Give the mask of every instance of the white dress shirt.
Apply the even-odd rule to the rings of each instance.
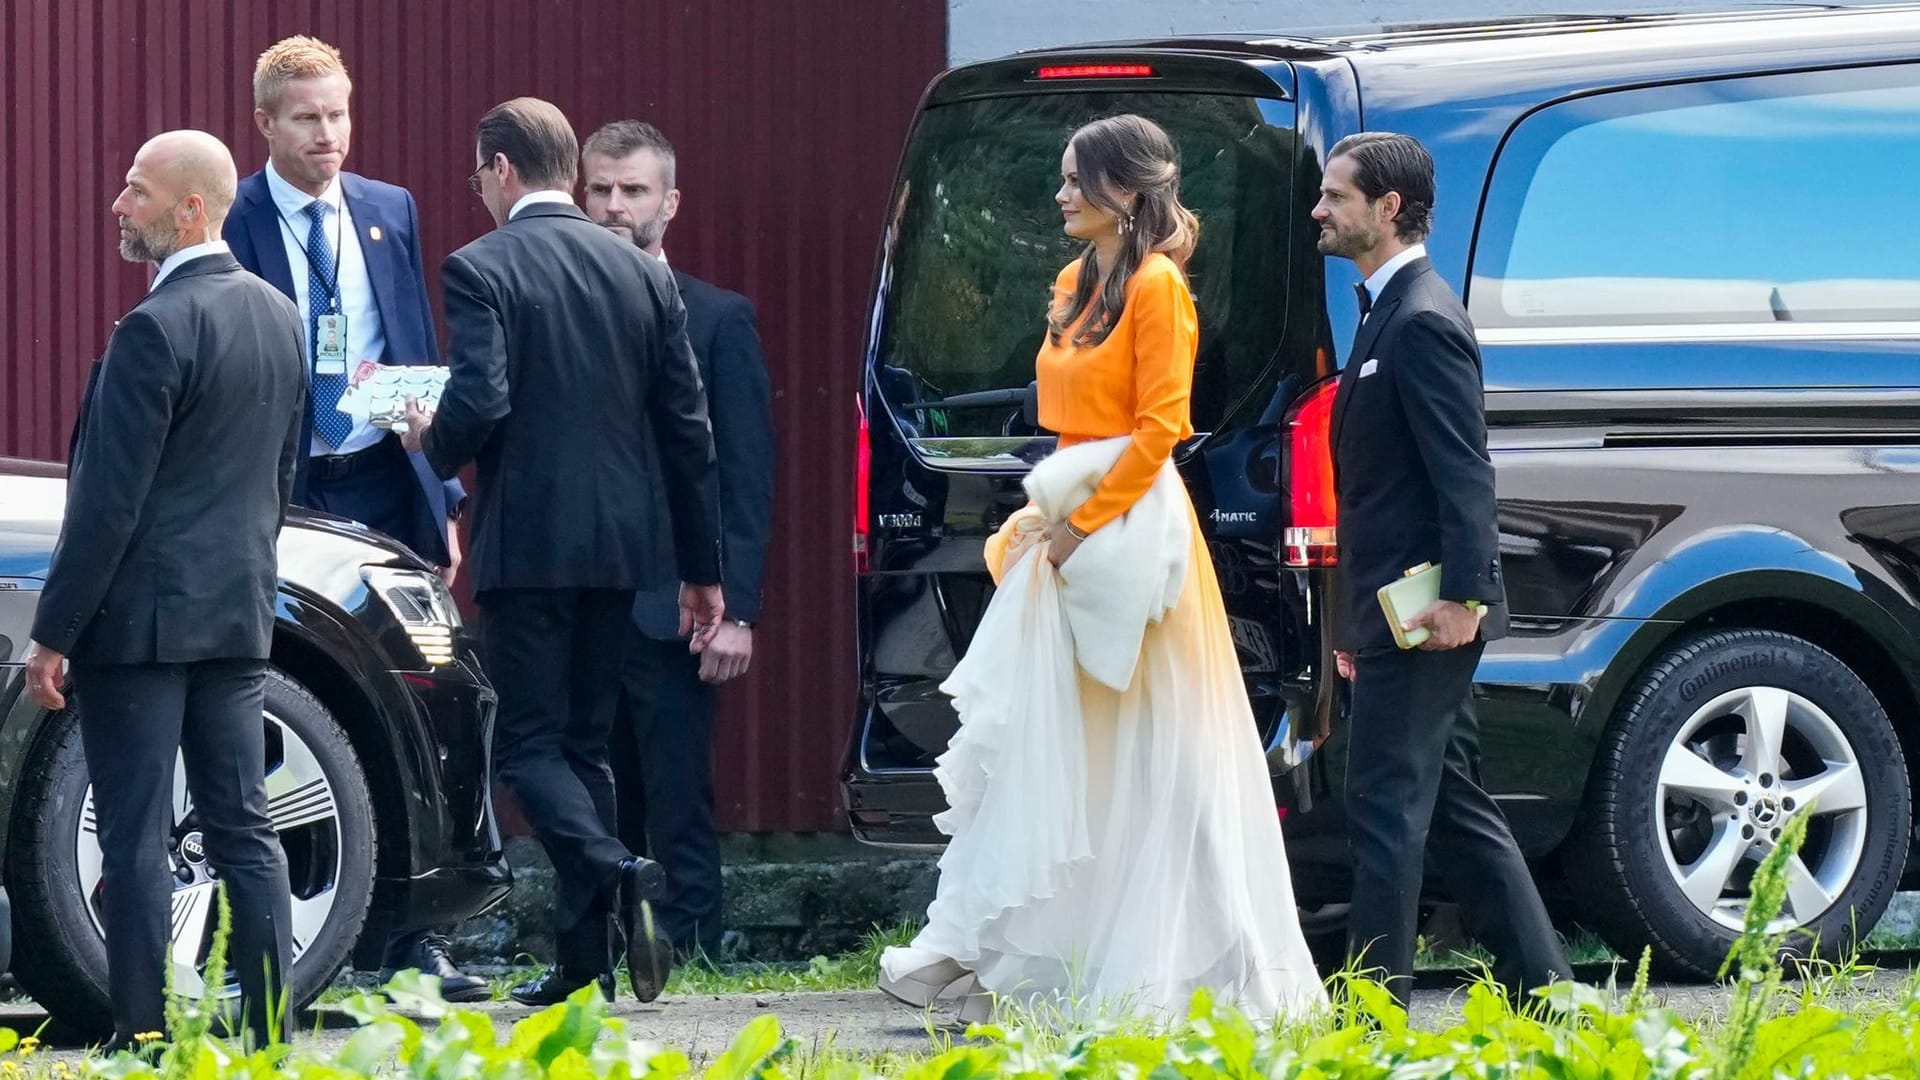
[[[540,203],[556,203],[574,206],[572,195],[568,192],[553,190],[540,190],[529,192],[518,199],[510,209],[507,220],[511,220],[529,206]]]
[[[179,266],[194,259],[211,254],[224,253],[231,249],[225,240],[215,239],[177,250],[160,264],[157,274],[150,285],[149,292],[157,288]]]
[[[347,370],[350,375],[362,360],[386,361],[384,329],[358,233],[342,194],[338,176],[319,197],[329,208],[324,225],[329,244],[334,245],[341,314],[347,317]],[[265,168],[267,183],[280,218],[280,232],[287,255],[304,334],[311,331],[313,312],[309,309],[309,269],[305,245],[312,222],[305,209],[316,198],[296,188],[279,176],[270,161]],[[308,449],[311,455],[352,453],[374,445],[388,433],[361,420],[338,448],[330,447],[316,435]],[[310,373],[313,360],[309,346],[308,362]]]
[[[1400,269],[1415,260],[1426,256],[1427,252],[1423,243],[1415,243],[1381,265],[1364,283],[1372,302],[1377,302],[1383,290]]]

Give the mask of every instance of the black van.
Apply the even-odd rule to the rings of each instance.
[[[928,89],[902,159],[883,245],[860,403],[855,551],[861,696],[843,784],[852,831],[875,844],[936,845],[941,794],[929,770],[957,722],[938,686],[965,648],[990,594],[981,541],[1024,502],[1020,476],[1052,447],[1027,401],[1049,282],[1074,254],[1051,199],[1063,140],[1080,122],[1121,111],[1147,114],[1174,136],[1204,235],[1190,270],[1202,325],[1192,409],[1197,436],[1176,451],[1210,544],[1271,769],[1309,931],[1337,942],[1347,884],[1341,803],[1344,694],[1325,633],[1337,530],[1326,435],[1335,379],[1356,326],[1353,264],[1321,258],[1309,214],[1329,147],[1356,130],[1415,134],[1436,156],[1439,196],[1429,254],[1467,303],[1480,333],[1513,635],[1489,648],[1478,674],[1486,779],[1553,896],[1628,957],[1649,945],[1664,972],[1711,974],[1742,921],[1752,871],[1789,813],[1813,814],[1782,918],[1833,949],[1874,925],[1902,881],[1915,828],[1910,771],[1920,759],[1920,223],[1909,178],[1920,174],[1920,7],[1584,18],[1132,43],[1021,55],[948,71]]]

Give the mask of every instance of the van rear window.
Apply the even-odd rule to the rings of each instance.
[[[971,437],[1008,434],[1018,408],[902,408],[972,391],[1023,388],[1033,379],[1051,283],[1061,268],[1079,255],[1079,245],[1063,234],[1054,195],[1060,185],[1059,160],[1067,138],[1078,125],[1103,116],[1136,111],[1162,124],[1176,143],[1183,170],[1183,198],[1203,222],[1200,245],[1189,268],[1201,324],[1193,410],[1195,429],[1207,432],[1259,380],[1279,345],[1284,312],[1289,215],[1306,213],[1294,204],[1292,185],[1298,150],[1291,102],[1231,95],[1088,93],[995,97],[937,106],[924,113],[908,146],[888,232],[875,325],[878,387],[896,417],[913,435]]]
[[[1478,328],[1686,326],[1705,324],[1766,329],[1771,323],[1909,323],[1920,334],[1920,232],[1911,215],[1913,177],[1920,174],[1920,69],[1911,65],[1710,81],[1605,94],[1547,108],[1522,122],[1496,166],[1470,289],[1470,310]]]

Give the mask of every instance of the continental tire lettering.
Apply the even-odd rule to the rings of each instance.
[[[1705,689],[1725,676],[1750,669],[1771,668],[1784,663],[1789,659],[1786,653],[1755,652],[1717,660],[1710,663],[1698,674],[1683,681],[1679,689],[1681,700],[1691,703]]]

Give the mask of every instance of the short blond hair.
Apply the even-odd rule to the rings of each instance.
[[[253,78],[255,106],[270,113],[275,113],[287,83],[297,80],[335,75],[346,77],[347,72],[339,51],[336,47],[311,36],[298,35],[283,39],[265,50],[257,60]]]

